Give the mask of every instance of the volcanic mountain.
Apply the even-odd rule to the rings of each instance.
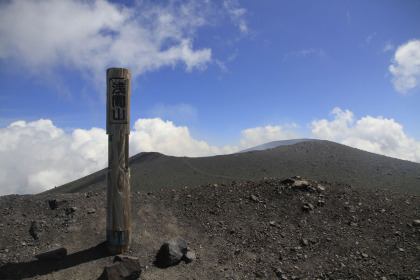
[[[265,279],[420,279],[420,197],[420,164],[373,154],[328,141],[305,141],[264,150],[201,158],[173,157],[155,153],[141,153],[131,158],[131,218],[132,246],[125,256],[138,259],[142,274],[132,274],[124,279]],[[0,279],[98,279],[106,267],[112,266],[115,257],[108,254],[105,247],[106,207],[105,170],[98,172],[47,192],[36,195],[11,195],[0,197]],[[154,264],[162,243],[179,236],[186,240],[190,251],[197,257],[191,262],[182,262],[164,269]],[[61,258],[46,260],[35,258],[46,255],[57,248]]]
[[[195,186],[218,183],[228,183],[234,181],[251,181],[266,178],[287,178],[298,175],[308,179],[346,183],[350,185],[392,190],[416,195],[420,195],[420,164],[379,155],[360,150],[329,141],[300,139],[275,142],[266,144],[262,147],[275,147],[260,151],[261,145],[247,152],[209,157],[179,157],[167,156],[156,152],[138,154],[130,158],[131,180],[131,191],[136,192],[146,192],[156,190],[170,190],[188,186]],[[48,191],[48,193],[65,193],[98,191],[106,189],[106,168],[83,178]]]

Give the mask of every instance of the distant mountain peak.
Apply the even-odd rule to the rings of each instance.
[[[321,141],[317,139],[313,139],[303,138],[301,139],[294,139],[275,141],[271,142],[260,145],[250,148],[237,152],[239,153],[243,153],[252,151],[265,150],[275,148],[279,146],[293,145],[302,142],[304,142]]]

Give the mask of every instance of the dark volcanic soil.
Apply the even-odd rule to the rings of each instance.
[[[206,186],[156,192],[132,194],[132,224],[133,242],[132,249],[126,254],[139,257],[143,269],[140,279],[376,279],[420,279],[420,228],[416,221],[420,219],[420,197],[325,182],[311,182],[309,187],[293,187],[278,179],[265,179],[261,181]],[[106,192],[89,194],[61,194],[13,196],[0,197],[0,279],[97,279],[101,274],[104,266],[112,263],[113,257],[107,254],[103,244],[105,240]],[[182,263],[166,269],[156,268],[153,263],[161,244],[179,234],[190,243],[190,248],[197,254],[197,259],[190,264]],[[46,262],[36,260],[33,255],[62,247],[67,248],[68,254],[63,260]],[[58,208],[51,211],[48,200],[58,200]]]
[[[196,158],[167,156],[157,153],[140,153],[130,158],[131,180],[131,187],[133,191],[147,192],[162,189],[169,190],[186,186],[195,186],[218,183],[229,183],[234,180],[239,181],[255,181],[265,177],[287,178],[299,174],[307,179],[340,182],[359,187],[384,189],[416,195],[420,195],[420,164],[379,155],[360,150],[329,141],[312,141],[290,145],[280,146],[273,149],[236,154]],[[106,189],[106,170],[102,170],[83,178],[48,191],[48,193],[99,192]]]

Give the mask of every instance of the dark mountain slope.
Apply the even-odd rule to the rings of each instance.
[[[295,139],[285,140],[275,141],[256,146],[251,148],[240,151],[239,153],[262,150],[271,149],[278,147],[278,146],[291,145],[303,142],[317,141],[321,141],[316,139],[310,139],[304,138],[302,139]]]
[[[131,191],[150,191],[160,189],[174,189],[186,186],[202,185],[235,181],[252,181],[259,180],[265,177],[286,178],[296,175],[300,175],[311,180],[340,182],[362,187],[386,189],[406,193],[420,195],[420,164],[379,155],[363,151],[343,145],[328,141],[312,141],[277,147],[273,149],[228,155],[195,158],[166,156],[158,153],[141,153],[130,158],[131,178]],[[49,191],[49,193],[64,193],[98,191],[106,188],[105,176],[105,169],[75,181]]]

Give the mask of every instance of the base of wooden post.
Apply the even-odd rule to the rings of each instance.
[[[129,250],[131,245],[131,234],[130,230],[120,231],[115,231],[107,230],[107,248],[110,253],[115,254],[121,254]]]

